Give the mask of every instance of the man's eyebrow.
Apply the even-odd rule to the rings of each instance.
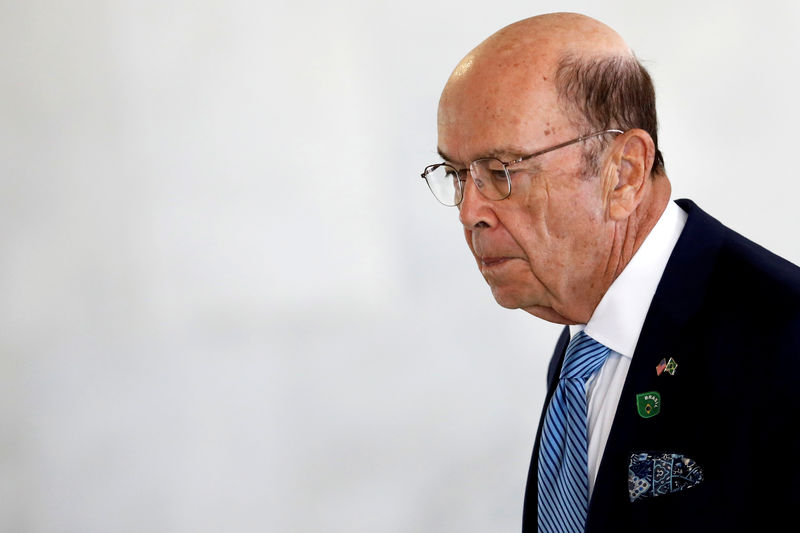
[[[456,162],[452,159],[439,148],[437,146],[437,152],[442,159],[444,161],[449,162]]]
[[[492,157],[503,160],[513,160],[531,153],[523,148],[518,146],[508,146],[493,150],[482,157]]]
[[[517,146],[509,146],[493,150],[487,153],[475,157],[475,159],[490,158],[496,158],[505,161],[513,160],[531,153],[522,148]],[[456,163],[455,159],[450,157],[439,148],[436,149],[440,157],[445,161],[451,163]]]

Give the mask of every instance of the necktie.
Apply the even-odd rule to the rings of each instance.
[[[602,366],[610,350],[581,331],[574,336],[568,345],[558,384],[545,415],[539,454],[538,473],[538,525],[540,533],[561,532],[584,532],[589,499],[587,455],[588,456],[586,380]]]

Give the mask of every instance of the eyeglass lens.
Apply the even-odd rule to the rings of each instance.
[[[474,161],[470,166],[470,173],[477,188],[486,198],[493,200],[499,200],[507,197],[510,192],[510,181],[504,165],[500,160],[493,158],[485,158]],[[426,180],[432,192],[439,202],[448,206],[458,205],[462,201],[463,185],[459,178],[458,172],[451,166],[443,164],[428,169],[425,174]],[[462,172],[461,178],[464,180],[466,172]]]

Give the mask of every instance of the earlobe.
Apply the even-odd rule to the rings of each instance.
[[[609,195],[609,216],[614,220],[624,220],[633,213],[640,202],[647,187],[647,181],[652,167],[654,156],[654,144],[648,133],[639,129],[633,129],[618,137],[613,147],[614,151],[609,161],[612,168],[608,169],[613,173]]]

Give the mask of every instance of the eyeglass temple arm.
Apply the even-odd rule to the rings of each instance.
[[[615,129],[603,130],[605,131],[596,132],[582,136],[572,140],[561,143],[522,157],[508,163],[509,165],[521,162],[534,157],[568,146],[572,144],[580,142],[590,138],[610,133],[623,134],[623,131]]]

